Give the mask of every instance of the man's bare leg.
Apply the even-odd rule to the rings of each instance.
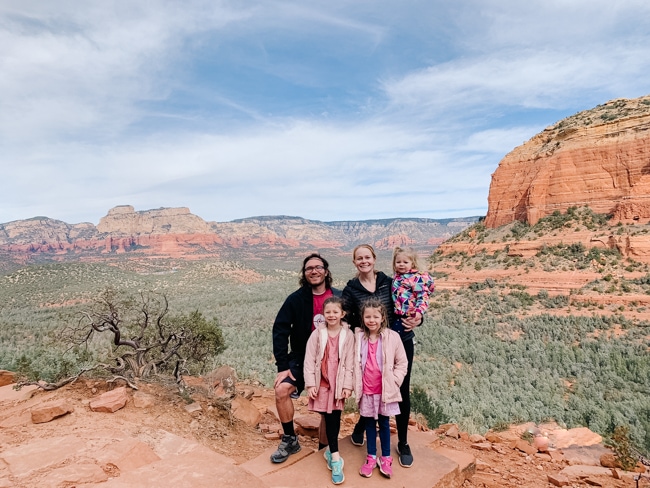
[[[279,419],[281,423],[285,423],[293,421],[294,413],[294,407],[293,402],[290,396],[296,389],[295,386],[287,382],[282,382],[275,389],[275,394],[276,408],[278,412]]]
[[[278,412],[278,416],[285,430],[285,424],[289,424],[291,431],[289,432],[285,431],[277,450],[271,456],[271,462],[276,463],[284,462],[289,456],[301,450],[297,437],[293,431],[293,421],[294,409],[292,400],[290,396],[293,391],[297,388],[286,381],[278,384],[275,388],[276,407]]]

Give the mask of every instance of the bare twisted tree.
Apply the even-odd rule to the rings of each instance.
[[[76,324],[65,327],[59,338],[71,348],[88,347],[100,342],[107,335],[110,339],[110,346],[106,354],[106,361],[81,370],[75,375],[55,383],[31,382],[22,384],[37,384],[44,389],[53,389],[74,381],[89,370],[102,369],[114,375],[114,379],[122,379],[135,389],[134,380],[148,377],[153,374],[164,373],[172,374],[181,387],[181,375],[193,372],[202,372],[208,359],[221,353],[227,347],[216,319],[208,320],[198,311],[185,315],[171,315],[167,295],[153,292],[141,292],[137,298],[121,297],[115,290],[107,289],[96,299],[88,309],[82,311]]]

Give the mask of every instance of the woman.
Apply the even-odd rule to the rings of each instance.
[[[342,295],[346,305],[346,318],[353,330],[361,325],[359,316],[361,304],[369,298],[378,298],[387,310],[389,323],[392,329],[395,322],[394,307],[391,292],[392,279],[383,272],[375,270],[376,254],[372,246],[368,244],[362,244],[355,247],[353,251],[353,262],[357,270],[356,277],[349,281],[343,291]],[[404,467],[410,467],[413,462],[413,457],[407,440],[408,424],[411,409],[410,402],[410,379],[414,354],[414,334],[413,329],[422,323],[422,316],[418,313],[415,317],[403,319],[404,332],[402,338],[408,361],[408,367],[406,375],[400,389],[402,400],[399,404],[400,414],[396,416],[396,423],[398,435],[397,451],[400,465]],[[351,439],[352,443],[359,446],[363,445],[365,426],[360,420],[355,427]]]

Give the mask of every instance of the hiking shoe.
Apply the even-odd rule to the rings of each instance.
[[[409,468],[413,465],[413,457],[409,445],[404,443],[398,442],[397,447],[397,451],[399,455],[398,458],[399,463],[402,467]]]
[[[361,467],[360,471],[360,475],[367,478],[371,477],[374,469],[377,464],[377,459],[371,455],[368,455],[365,464]]]
[[[282,435],[282,439],[279,445],[277,450],[270,456],[271,462],[276,463],[281,463],[287,460],[290,455],[299,452],[301,449],[297,436]]]
[[[386,478],[391,478],[393,473],[392,468],[392,464],[393,460],[391,456],[380,456],[377,461],[380,471]]]
[[[363,446],[365,442],[364,434],[364,430],[360,433],[353,431],[350,438],[353,445],[358,446]]]
[[[324,453],[324,457],[327,463],[327,468],[330,470],[332,470],[332,456],[329,447],[325,449]]]
[[[341,457],[338,461],[332,461],[331,464],[332,475],[331,478],[333,484],[337,485],[343,483],[345,478],[343,472],[344,461]]]

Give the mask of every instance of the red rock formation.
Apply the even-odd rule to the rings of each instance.
[[[108,214],[100,220],[97,229],[100,233],[105,233],[125,235],[150,234],[158,234],[205,233],[210,232],[208,223],[199,217],[190,213],[190,209],[185,207],[177,208],[165,208],[136,212],[131,205],[122,205],[109,210]]]
[[[303,248],[322,249],[350,248],[362,241],[375,243],[377,248],[391,248],[397,245],[432,246],[475,222],[476,218],[455,219],[444,223],[430,219],[393,219],[351,222],[327,222],[313,221],[297,217],[257,217],[222,223],[208,222],[193,214],[186,208],[166,208],[136,212],[132,206],[125,205],[112,208],[96,227],[90,223],[70,224],[45,217],[36,217],[31,219],[0,224],[0,268],[4,260],[16,263],[24,263],[37,256],[55,260],[75,259],[81,256],[91,259],[103,259],[106,254],[146,255],[192,259],[218,254],[226,248],[249,248],[265,250],[278,250]]]
[[[502,160],[493,175],[488,200],[488,210],[485,225],[492,228],[518,220],[534,224],[541,218],[557,210],[563,211],[572,206],[588,206],[597,213],[615,214],[617,219],[636,220],[650,218],[650,96],[630,100],[614,100],[594,109],[576,114],[545,130],[511,152]]]

